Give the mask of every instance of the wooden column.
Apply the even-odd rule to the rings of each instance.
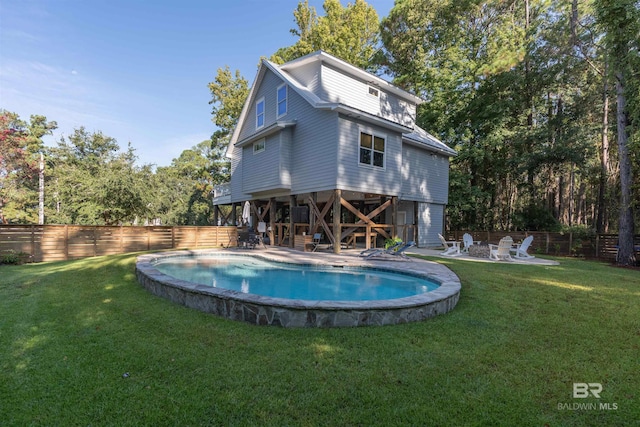
[[[309,215],[309,233],[313,233],[315,229],[315,215],[311,212],[311,208],[310,210]],[[311,198],[314,204],[317,206],[317,192],[312,192],[311,194]]]
[[[216,205],[214,205],[214,219],[213,224],[214,226],[218,226],[219,214],[219,207]]]
[[[393,238],[398,237],[398,227],[397,220],[398,214],[397,216],[398,210],[398,199],[395,195],[391,199],[392,203],[391,207],[391,211],[392,233],[391,233]]]
[[[419,206],[417,201],[413,201],[414,207],[414,240],[416,243],[416,245],[418,245],[419,239],[419,226],[420,222],[419,217],[419,210],[418,206]]]
[[[334,246],[334,254],[340,254],[341,248],[341,190],[339,189],[334,190],[335,195],[333,203],[333,224]]]
[[[231,211],[231,218],[232,226],[236,226],[237,224],[237,218],[236,207],[236,203],[232,203],[231,206],[232,210]]]
[[[292,195],[290,196],[289,221],[289,242],[288,247],[290,248],[294,248],[294,240],[295,230],[293,214],[293,209],[296,205],[296,197]]]
[[[270,241],[270,246],[274,246],[275,242],[275,228],[276,210],[277,204],[276,199],[272,197],[270,200],[269,221],[269,226],[268,233]]]

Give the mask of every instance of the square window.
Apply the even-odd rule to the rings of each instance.
[[[371,134],[364,132],[360,132],[359,153],[359,164],[384,168],[385,139],[384,137]]]
[[[265,139],[261,139],[261,140],[254,143],[253,146],[253,153],[256,154],[264,151],[265,149]]]

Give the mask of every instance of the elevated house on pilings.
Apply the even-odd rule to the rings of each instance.
[[[322,233],[324,241],[338,254],[343,246],[357,243],[360,247],[380,246],[385,238],[398,237],[406,241],[415,240],[420,247],[439,245],[438,233],[442,233],[448,194],[449,159],[456,152],[415,124],[416,108],[424,100],[320,50],[281,66],[263,59],[226,152],[231,161],[231,181],[216,188],[213,199],[217,220],[222,211],[220,205],[232,205],[231,213],[219,219],[222,223],[235,224],[241,221],[239,212],[248,200],[251,207],[253,225],[265,223],[270,244],[303,248],[314,233]]]

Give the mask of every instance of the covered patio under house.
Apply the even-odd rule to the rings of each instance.
[[[279,246],[308,250],[314,234],[318,233],[322,234],[322,242],[335,253],[340,253],[341,248],[353,248],[357,247],[366,249],[383,246],[386,239],[400,238],[404,241],[417,241],[419,231],[415,220],[418,216],[419,203],[414,201],[401,201],[395,196],[364,193],[336,189],[332,191],[313,192],[305,194],[275,197],[247,201],[251,210],[251,220],[246,222],[242,217],[243,203],[228,203],[227,214],[221,208],[223,195],[213,199],[218,203],[214,206],[214,223],[219,225],[251,227],[257,230],[259,222],[265,224],[266,245]],[[224,187],[218,186],[216,194],[224,194]]]

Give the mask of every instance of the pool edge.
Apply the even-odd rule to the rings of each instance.
[[[267,251],[233,251],[234,254],[251,255],[274,261],[301,264],[347,265],[360,267],[381,268],[387,270],[427,276],[439,282],[441,286],[433,291],[410,297],[388,300],[364,301],[311,301],[274,298],[209,287],[180,280],[160,273],[151,263],[159,258],[182,256],[194,256],[212,253],[221,253],[219,249],[163,252],[138,256],[136,264],[136,274],[138,282],[151,293],[188,307],[234,320],[260,325],[271,325],[291,328],[300,327],[348,327],[399,324],[424,320],[452,311],[459,300],[461,285],[457,276],[444,266],[430,261],[415,259],[405,262],[398,261],[370,260],[347,255],[339,256],[328,254],[311,255],[286,249],[275,248]]]

